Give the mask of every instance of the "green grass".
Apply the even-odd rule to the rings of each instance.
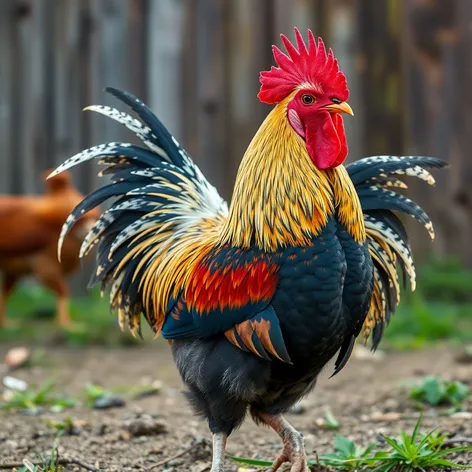
[[[70,397],[58,394],[54,392],[54,382],[50,380],[38,387],[30,386],[24,392],[20,391],[12,391],[11,396],[4,402],[0,404],[0,410],[21,409],[33,414],[40,412],[47,407],[53,412],[59,412],[76,404],[76,400]]]
[[[468,386],[461,382],[457,381],[448,381],[436,376],[426,376],[423,380],[421,384],[413,387],[410,391],[410,397],[418,402],[435,407],[441,405],[446,405],[454,407],[454,410],[458,411],[462,410],[462,403],[468,396],[470,392]]]
[[[340,428],[340,423],[331,411],[332,410],[328,409],[325,411],[324,420],[324,424],[327,429],[336,430]]]
[[[73,434],[76,428],[73,420],[71,417],[67,417],[61,421],[46,420],[46,424],[55,430],[58,437],[64,435]]]
[[[421,417],[416,424],[411,434],[401,430],[399,438],[383,436],[386,445],[381,448],[377,443],[364,447],[358,445],[348,438],[337,435],[334,442],[334,452],[320,455],[317,460],[309,460],[308,464],[312,466],[318,465],[329,466],[335,469],[347,471],[395,472],[412,472],[430,470],[443,470],[444,467],[463,468],[468,468],[453,461],[448,457],[458,453],[472,451],[472,446],[458,447],[448,447],[446,442],[448,435],[440,434],[433,430],[425,434],[420,432]],[[234,461],[247,466],[270,467],[271,461],[230,456]]]
[[[355,471],[360,469],[367,465],[371,464],[372,453],[376,446],[376,444],[372,444],[365,448],[355,444],[352,440],[337,434],[334,441],[334,452],[322,455],[319,459],[320,464],[336,468],[340,468],[344,470],[350,470]]]
[[[406,432],[402,431],[399,438],[395,438],[382,436],[390,447],[389,451],[380,451],[375,454],[372,465],[376,465],[372,472],[389,472],[395,470],[399,470],[406,472],[423,471],[427,469],[438,470],[439,467],[469,468],[446,458],[452,454],[463,452],[471,451],[472,447],[448,447],[444,445],[448,435],[439,435],[432,431],[426,434],[419,433],[420,423],[420,419],[416,425],[412,434],[408,435]]]
[[[38,463],[34,463],[27,459],[24,459],[23,462],[24,466],[18,469],[18,472],[64,472],[65,470],[63,466],[58,463],[58,457],[57,448],[54,443],[53,449],[50,456],[46,457],[38,454]]]
[[[112,392],[98,385],[90,383],[86,385],[82,396],[84,397],[86,406],[92,408],[96,401],[104,397],[112,395]]]

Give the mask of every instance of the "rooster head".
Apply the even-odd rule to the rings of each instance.
[[[282,34],[281,38],[287,51],[287,55],[274,45],[273,54],[278,67],[272,67],[270,71],[261,72],[260,78],[261,86],[258,98],[265,103],[276,104],[290,97],[286,107],[287,118],[294,131],[305,140],[308,152],[314,164],[320,169],[327,169],[339,166],[346,159],[348,150],[341,113],[353,114],[351,107],[346,102],[349,92],[345,75],[339,70],[339,65],[330,48],[327,53],[321,37],[316,42],[312,32],[308,29],[308,45],[306,45],[299,30],[294,28],[298,49]]]

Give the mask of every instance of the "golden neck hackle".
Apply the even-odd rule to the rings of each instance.
[[[336,211],[340,220],[357,241],[362,242],[365,237],[365,232],[361,206],[354,187],[343,165],[326,171],[317,169],[309,156],[305,142],[292,128],[287,118],[287,105],[293,97],[293,93],[274,108],[262,124],[245,153],[238,172],[228,217],[222,229],[220,243],[246,248],[254,245],[266,251],[274,251],[281,247],[311,245],[313,237],[319,234],[331,215]]]

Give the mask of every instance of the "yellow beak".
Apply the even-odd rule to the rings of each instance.
[[[327,109],[332,112],[339,113],[345,113],[354,116],[353,110],[347,102],[342,102],[338,104],[336,103],[324,106],[323,108]]]

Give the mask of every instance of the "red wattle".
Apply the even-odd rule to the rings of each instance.
[[[347,154],[347,146],[345,140],[344,130],[342,125],[342,118],[327,112],[311,116],[309,123],[305,123],[305,136],[308,152],[315,165],[320,169],[326,169],[335,167],[344,161]],[[337,119],[341,120],[340,125]],[[341,134],[337,133],[341,130]]]
[[[342,115],[338,114],[331,115],[332,116],[337,133],[341,146],[340,151],[332,167],[336,167],[342,164],[346,158],[348,154],[348,150],[347,141],[344,128]]]

